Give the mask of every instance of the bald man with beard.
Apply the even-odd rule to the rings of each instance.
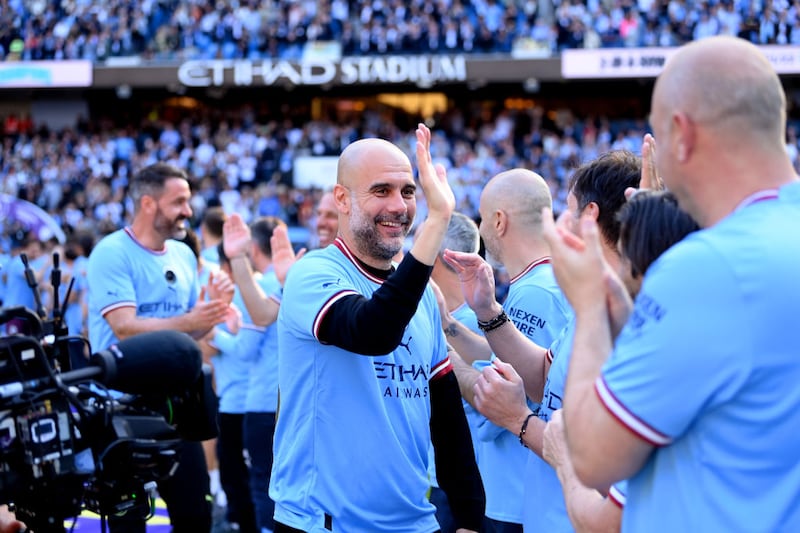
[[[553,206],[549,186],[542,177],[528,169],[516,168],[498,174],[489,181],[481,194],[479,210],[481,221],[479,229],[488,253],[505,267],[510,277],[510,287],[503,307],[505,320],[510,320],[519,332],[538,346],[549,346],[567,324],[571,313],[569,306],[556,282],[550,263],[549,246],[542,236],[542,208]],[[478,453],[479,464],[487,495],[485,531],[506,533],[521,532],[526,505],[525,492],[526,466],[532,454],[520,444],[516,427],[513,432],[486,420],[480,425]],[[456,356],[452,357],[464,399],[475,405],[473,391],[480,372],[469,364],[482,360],[482,352],[472,350],[472,345],[460,342],[471,334],[445,311],[445,332],[448,339],[466,361],[462,361]],[[538,402],[543,395],[540,389],[528,394]],[[536,413],[538,404],[529,401],[530,410]],[[495,329],[501,325],[490,326],[479,323],[479,327]]]
[[[275,436],[275,455],[270,493],[275,503],[276,532],[315,531],[432,533],[440,529],[427,496],[428,445],[433,442],[439,483],[447,494],[460,531],[478,531],[484,511],[484,494],[456,381],[443,332],[435,296],[427,283],[456,202],[442,168],[434,168],[430,155],[430,131],[422,124],[416,131],[419,177],[429,208],[428,219],[410,251],[395,270],[391,260],[401,249],[416,214],[416,185],[409,157],[397,147],[382,139],[363,139],[348,146],[341,155],[333,194],[339,215],[339,237],[326,248],[309,252],[289,269],[278,319],[280,409]]]
[[[800,380],[800,332],[795,321],[800,298],[800,233],[800,183],[785,149],[786,99],[778,76],[761,50],[746,41],[728,37],[711,37],[683,46],[667,63],[653,90],[651,121],[659,145],[655,162],[665,184],[701,228],[667,251],[649,267],[634,305],[621,299],[620,281],[603,266],[596,223],[581,219],[581,237],[548,225],[544,231],[551,245],[557,277],[576,314],[576,328],[564,402],[566,437],[576,474],[583,483],[595,489],[628,478],[628,496],[622,520],[622,531],[800,531]]]

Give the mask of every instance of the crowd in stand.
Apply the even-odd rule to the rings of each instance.
[[[166,0],[132,2],[120,0],[36,1],[4,0],[0,4],[0,55],[8,59],[84,59],[100,61],[115,57],[139,56],[158,60],[265,58],[299,59],[307,42],[340,42],[343,54],[466,53],[510,53],[516,39],[526,39],[545,51],[556,52],[568,48],[674,46],[712,35],[737,35],[758,44],[800,45],[800,0],[559,0],[416,0],[410,3],[399,0],[241,0],[210,2]]]
[[[199,194],[195,195],[195,215],[200,218],[208,203],[217,201],[230,213],[239,212],[246,221],[261,215],[276,215],[291,225],[307,225],[313,209],[314,194],[292,187],[293,161],[297,155],[335,155],[359,135],[380,136],[409,147],[409,132],[401,131],[390,122],[377,120],[367,112],[360,124],[338,125],[325,121],[294,124],[288,121],[259,124],[234,119],[213,125],[200,118],[187,119],[176,126],[167,122],[149,123],[137,130],[94,131],[91,127],[55,132],[20,131],[7,134],[3,145],[0,189],[3,193],[29,200],[56,216],[59,222],[77,230],[86,229],[102,234],[121,227],[132,211],[124,196],[128,178],[138,169],[161,159],[187,169]],[[437,130],[433,154],[450,168],[450,174],[464,212],[476,216],[477,197],[487,178],[506,166],[525,164],[552,178],[554,191],[562,187],[567,168],[616,142],[634,142],[641,137],[641,127],[613,133],[607,120],[575,130],[575,124],[563,124],[566,134],[554,124],[543,124],[541,109],[517,115],[504,113],[491,122],[469,127],[459,111],[442,118],[444,128]],[[519,132],[515,123],[526,122],[525,132]]]
[[[6,132],[0,155],[0,192],[38,204],[68,230],[86,230],[100,237],[128,223],[133,209],[125,194],[129,177],[137,170],[156,161],[167,161],[187,170],[197,193],[192,200],[196,222],[208,206],[221,204],[227,213],[238,213],[247,221],[261,215],[277,216],[292,226],[312,227],[314,207],[322,191],[293,187],[293,161],[300,155],[336,155],[356,138],[372,136],[387,138],[413,156],[413,132],[399,129],[396,125],[365,112],[360,122],[341,125],[328,121],[259,123],[238,117],[213,123],[202,118],[186,119],[175,125],[165,121],[147,122],[138,128],[106,129],[84,123],[75,129],[52,131],[24,128]],[[519,111],[503,111],[485,123],[458,109],[437,118],[431,154],[448,169],[448,177],[456,194],[459,212],[477,218],[478,197],[488,179],[503,169],[525,166],[543,176],[551,187],[557,212],[563,206],[570,169],[611,149],[626,148],[638,154],[647,125],[643,120],[613,121],[595,117],[578,118],[567,112],[551,114],[538,107]],[[797,124],[791,124],[787,132],[787,149],[796,167],[800,168],[800,145],[797,138]]]

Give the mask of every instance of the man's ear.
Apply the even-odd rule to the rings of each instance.
[[[150,213],[155,211],[157,207],[157,200],[152,196],[146,194],[141,196],[140,203],[140,207],[141,211],[146,213]]]
[[[697,133],[696,130],[696,124],[691,120],[689,116],[682,112],[678,112],[672,115],[673,122],[672,126],[673,140],[672,138],[676,159],[681,163],[687,163],[693,153]]]
[[[492,224],[494,228],[495,233],[498,237],[502,237],[506,233],[508,229],[508,216],[506,212],[502,210],[498,209],[492,213]]]
[[[333,192],[334,198],[338,211],[343,214],[350,214],[350,192],[347,188],[342,185],[338,183],[334,185]]]
[[[585,214],[589,214],[596,222],[599,217],[599,206],[594,202],[589,202],[583,210],[581,216]]]

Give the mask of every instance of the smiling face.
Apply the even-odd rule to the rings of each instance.
[[[338,233],[338,212],[332,191],[328,192],[323,195],[318,204],[316,212],[317,217],[316,224],[316,230],[319,242],[319,247],[324,248],[333,242]]]
[[[402,248],[411,226],[415,212],[415,187],[413,180],[400,179],[373,182],[365,192],[355,191],[351,192],[352,206],[349,227],[357,242],[357,248],[368,256],[379,260],[390,261]]]
[[[401,250],[412,225],[416,211],[415,186],[409,158],[393,144],[376,139],[367,139],[350,145],[342,154],[339,167],[339,181],[334,190],[338,210],[342,215],[341,233],[347,243],[361,260],[377,268],[388,268],[393,257]]]
[[[165,239],[170,238],[181,239],[185,236],[186,230],[185,226],[186,222],[192,215],[192,210],[190,205],[191,191],[188,182],[181,178],[170,178],[165,181],[162,194],[156,200],[156,208],[153,220],[153,229]]]

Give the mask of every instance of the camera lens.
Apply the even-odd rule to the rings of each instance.
[[[167,270],[165,273],[165,277],[168,282],[171,283],[175,282],[176,278],[176,277],[175,273],[171,270]]]

